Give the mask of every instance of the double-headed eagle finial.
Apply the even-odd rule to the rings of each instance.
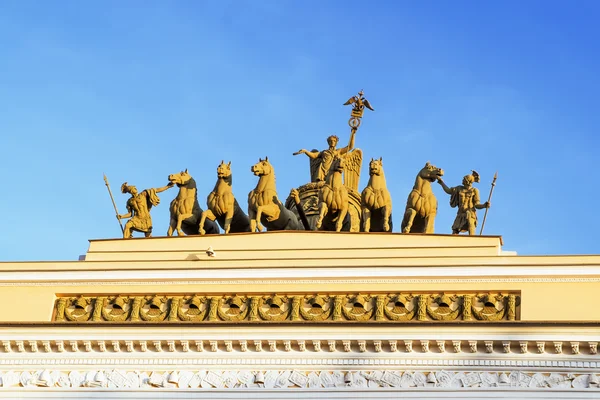
[[[348,123],[353,128],[358,128],[359,125],[364,112],[365,107],[373,111],[374,109],[366,98],[363,97],[364,93],[361,89],[357,95],[352,97],[345,102],[344,105],[354,104],[351,113],[351,117]]]

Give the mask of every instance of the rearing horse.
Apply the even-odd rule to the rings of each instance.
[[[344,158],[336,157],[333,161],[324,185],[320,188],[318,196],[319,198],[319,216],[315,226],[318,229],[322,227],[325,217],[332,217],[330,221],[335,222],[335,229],[338,233],[343,229],[345,220],[348,213],[349,203],[348,191],[346,187],[343,183],[342,176],[345,166],[345,162]]]
[[[179,192],[177,196],[170,204],[170,224],[167,235],[172,236],[175,229],[178,235],[177,236],[199,234],[198,224],[201,215],[203,211],[200,207],[197,198],[197,189],[196,182],[186,170],[176,174],[169,175],[168,180],[179,187]],[[215,222],[210,221],[206,221],[204,225],[204,230],[208,233],[219,233],[219,229]]]
[[[369,170],[370,178],[368,183],[361,195],[361,201],[363,224],[363,231],[368,232],[372,231],[377,232],[388,232],[392,230],[392,222],[391,218],[392,206],[392,201],[390,193],[387,188],[385,176],[382,164],[382,158],[376,160],[372,158],[369,164]]]
[[[431,183],[435,181],[444,174],[443,170],[434,166],[427,162],[423,168],[419,172],[416,177],[414,186],[408,197],[404,216],[401,228],[403,233],[434,233],[434,222],[437,211],[437,200],[431,189]]]
[[[227,163],[222,162],[217,168],[217,181],[213,190],[208,196],[207,201],[208,209],[202,213],[200,224],[200,234],[204,235],[206,230],[202,229],[207,218],[211,221],[217,220],[220,226],[224,229],[225,233],[250,232],[250,225],[248,217],[241,209],[232,192],[232,183],[231,162]]]
[[[248,215],[250,219],[250,231],[253,232],[263,230],[263,223],[268,231],[281,230],[296,230],[300,229],[300,225],[295,214],[291,211],[285,208],[277,196],[274,170],[267,157],[263,160],[259,158],[259,162],[251,167],[251,171],[259,178],[256,188],[249,193],[248,198]]]

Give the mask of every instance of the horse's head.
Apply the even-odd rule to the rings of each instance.
[[[169,175],[168,180],[169,178],[169,181],[177,185],[178,186],[184,186],[190,182],[191,176],[186,169],[185,171],[182,171],[178,173]]]
[[[372,175],[382,175],[383,171],[382,160],[381,156],[380,159],[374,159],[372,158],[369,164],[369,174]]]
[[[231,176],[231,161],[227,163],[223,162],[222,160],[220,164],[217,168],[217,174],[218,178],[227,178]]]
[[[332,160],[331,171],[333,172],[337,172],[341,173],[344,171],[345,165],[345,158],[341,157],[335,157],[333,161]]]
[[[442,169],[435,166],[427,162],[424,167],[423,167],[419,173],[419,176],[423,179],[427,180],[431,182],[434,182],[439,178],[444,175],[444,171]]]
[[[251,169],[255,176],[262,176],[271,174],[273,172],[273,168],[271,164],[269,163],[268,158],[267,156],[264,160],[263,160],[259,158],[259,162],[252,166]]]

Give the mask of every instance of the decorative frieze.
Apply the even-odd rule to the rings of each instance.
[[[519,293],[485,293],[481,294],[443,293],[426,293],[366,294],[362,293],[342,294],[241,294],[205,295],[194,294],[176,295],[122,295],[59,297],[56,301],[52,320],[58,322],[104,322],[108,323],[141,322],[219,322],[228,323],[251,322],[265,323],[274,322],[300,323],[305,322],[322,323],[343,321],[360,323],[379,322],[454,321],[514,321],[518,319],[520,304]]]
[[[481,390],[497,388],[503,389],[554,390],[600,390],[600,377],[596,374],[589,374],[562,372],[530,372],[521,370],[485,371],[477,370],[445,371],[418,371],[391,369],[359,370],[312,370],[308,371],[292,370],[185,370],[128,370],[112,369],[78,370],[45,369],[41,370],[26,370],[0,371],[1,393],[4,388],[28,387],[74,389],[82,388],[135,389],[169,388],[174,389],[279,389],[284,390],[310,388],[394,388],[405,390],[424,388],[447,390]]]

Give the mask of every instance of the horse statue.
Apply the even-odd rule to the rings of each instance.
[[[172,236],[174,231],[177,231],[178,236],[187,235],[199,234],[198,223],[203,211],[200,207],[197,198],[197,189],[196,182],[186,170],[179,173],[168,175],[169,182],[176,184],[179,188],[179,192],[177,196],[170,204],[170,224],[167,235]],[[216,223],[209,220],[204,223],[203,228],[206,233],[219,233],[219,229]]]
[[[434,233],[434,221],[437,211],[437,200],[431,189],[431,183],[435,181],[444,174],[443,170],[434,166],[427,162],[424,167],[420,170],[416,177],[414,186],[408,197],[401,228],[403,233]]]
[[[332,162],[331,168],[324,185],[320,188],[318,193],[319,201],[318,206],[319,212],[319,216],[316,223],[316,228],[324,230],[334,230],[338,232],[344,230],[350,230],[349,214],[348,213],[349,203],[348,188],[343,184],[342,176],[345,165],[345,157],[336,157]]]
[[[263,160],[259,158],[259,162],[251,167],[251,171],[259,178],[256,188],[249,193],[248,198],[248,215],[250,219],[250,232],[263,231],[263,224],[268,231],[287,230],[299,230],[301,227],[295,214],[283,206],[277,195],[274,170],[267,157]]]
[[[390,193],[387,188],[385,176],[382,164],[382,158],[377,160],[372,158],[369,164],[369,170],[370,178],[367,187],[362,191],[361,200],[363,227],[363,232],[388,232],[392,230],[392,201]]]
[[[211,221],[217,221],[220,226],[224,229],[225,234],[250,231],[250,223],[247,215],[243,212],[234,196],[232,192],[232,183],[231,162],[227,163],[221,162],[217,169],[217,181],[213,190],[208,196],[207,201],[208,209],[202,213],[199,228],[200,234],[203,235],[206,233],[203,227],[207,218]]]

